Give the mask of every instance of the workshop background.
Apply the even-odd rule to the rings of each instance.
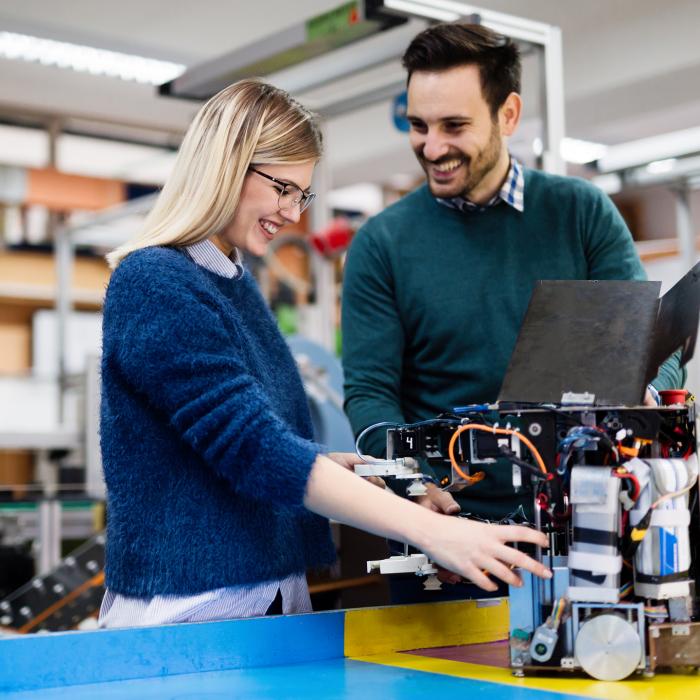
[[[275,51],[275,33],[292,31],[312,18],[326,15],[317,32],[329,32],[354,6],[334,0],[269,1],[248,3],[201,0],[195,4],[174,1],[4,0],[0,5],[0,600],[20,590],[33,602],[21,632],[91,627],[102,590],[104,496],[98,442],[100,311],[109,273],[103,254],[136,232],[156,192],[169,173],[179,141],[202,101],[181,96],[203,90],[232,60],[240,68]],[[630,227],[650,279],[662,280],[664,293],[697,261],[700,215],[700,4],[694,0],[587,0],[484,0],[479,7],[551,25],[561,30],[561,52],[552,51],[546,64],[535,51],[525,55],[524,66],[525,115],[510,150],[527,164],[590,178],[610,195]],[[353,450],[351,433],[342,413],[342,372],[338,358],[340,294],[344,251],[360,223],[420,183],[423,176],[402,130],[401,111],[404,76],[398,58],[409,39],[428,22],[416,12],[408,24],[266,76],[322,115],[327,153],[313,183],[320,196],[295,229],[276,240],[263,260],[249,261],[295,352],[308,392],[318,439],[338,450]],[[386,601],[386,584],[363,567],[379,543],[351,529],[335,527],[341,562],[329,576],[310,583],[316,608],[347,608]],[[689,364],[688,389],[699,390],[698,359]],[[62,558],[76,550],[69,576]]]

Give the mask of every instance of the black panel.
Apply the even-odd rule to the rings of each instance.
[[[659,366],[677,349],[682,348],[681,367],[693,357],[700,313],[700,263],[697,263],[678,283],[661,298],[649,366],[647,372],[647,383],[657,375]]]
[[[536,285],[499,396],[499,401],[518,401],[560,403],[564,392],[594,393],[598,404],[638,405],[644,396],[650,349],[657,313],[660,282],[630,281],[588,281],[539,281]]]

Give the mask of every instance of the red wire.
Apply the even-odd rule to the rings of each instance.
[[[631,481],[633,485],[633,491],[632,500],[636,501],[639,497],[641,490],[639,482],[635,475],[631,473],[623,473],[621,474],[615,471],[613,471],[614,476],[621,479],[627,479]]]
[[[633,500],[636,501],[639,497],[641,492],[641,488],[638,480],[635,475],[630,473],[626,475],[626,479],[627,478],[632,481],[634,487]]]

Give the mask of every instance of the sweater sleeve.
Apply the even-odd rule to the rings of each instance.
[[[634,245],[631,234],[624,220],[612,201],[601,191],[590,185],[586,186],[585,205],[579,208],[583,218],[583,233],[588,265],[588,279],[597,279],[646,280],[647,276]],[[651,382],[657,390],[680,388],[686,383],[687,371],[679,365],[680,351],[675,353],[662,364],[656,377]]]
[[[345,410],[356,436],[366,427],[384,421],[405,423],[400,401],[400,390],[404,344],[404,333],[395,298],[394,281],[386,250],[381,244],[377,221],[369,221],[356,235],[347,256],[344,270],[342,314],[342,350],[344,374]],[[378,430],[368,434],[360,446],[363,452],[378,457],[385,456],[385,431]]]
[[[609,197],[592,185],[586,183],[582,203],[578,209],[588,269],[588,279],[609,280],[646,280],[646,274],[636,251],[631,234],[623,218]]]
[[[127,257],[114,273],[105,302],[103,371],[112,372],[176,430],[186,444],[214,471],[229,482],[234,491],[252,499],[275,502],[294,507],[302,507],[307,480],[318,450],[314,444],[298,436],[274,412],[259,382],[247,372],[232,322],[219,312],[215,295],[181,271],[159,268],[155,275],[146,268],[157,266],[132,264]]]

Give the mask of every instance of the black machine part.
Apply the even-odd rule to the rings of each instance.
[[[594,394],[598,402],[607,404],[638,405],[643,398],[650,340],[654,333],[660,282],[616,281],[538,281],[535,286],[499,396],[499,401],[524,401],[559,404],[566,392]]]
[[[680,363],[684,365],[693,357],[697,336],[699,319],[698,308],[700,304],[700,263],[697,263],[678,283],[661,298],[647,375],[647,383],[653,379],[659,367],[665,359],[678,349],[682,349]]]
[[[681,365],[693,356],[700,312],[700,262],[659,300],[660,282],[595,280],[537,281],[498,398],[499,402],[517,402],[560,403],[565,392],[594,394],[597,404],[634,406],[641,403],[648,383],[657,374],[660,364],[677,350],[682,349]]]

